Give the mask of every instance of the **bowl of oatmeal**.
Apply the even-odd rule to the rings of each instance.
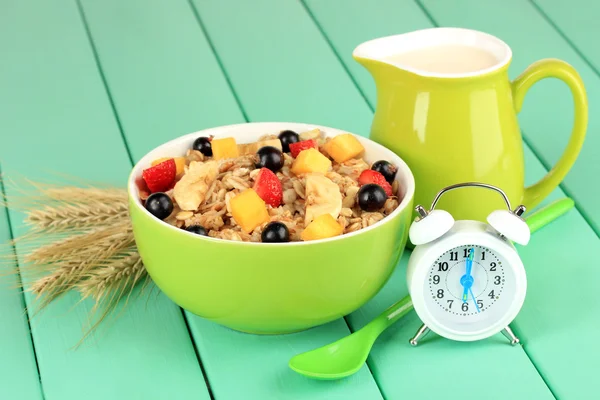
[[[303,330],[332,321],[356,310],[376,294],[389,278],[405,247],[413,210],[414,178],[407,164],[390,150],[366,138],[341,130],[312,124],[271,122],[229,125],[196,132],[174,139],[150,151],[133,168],[128,183],[130,214],[137,247],[146,268],[156,285],[179,306],[199,316],[239,331],[261,334],[277,334]]]

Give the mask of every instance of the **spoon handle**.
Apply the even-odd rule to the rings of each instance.
[[[534,212],[524,219],[530,228],[531,233],[533,233],[556,219],[574,207],[574,201],[570,198],[561,198]]]
[[[373,320],[358,331],[368,331],[373,340],[382,332],[414,308],[409,294],[386,309]]]

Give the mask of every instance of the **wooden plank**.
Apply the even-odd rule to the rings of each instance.
[[[15,262],[8,262],[9,257],[13,256],[15,249],[7,244],[11,239],[7,209],[0,209],[0,261],[0,329],[0,398],[10,398],[17,394],[23,399],[42,399],[42,395],[39,378],[27,317],[24,308],[24,300],[22,292],[19,286],[20,278],[17,271],[17,266]],[[4,189],[1,183],[0,189]]]
[[[325,123],[366,135],[372,119],[372,113],[313,22],[299,3],[261,0],[250,3],[235,4],[236,13],[227,12],[233,7],[233,2],[196,1],[202,20],[242,104],[250,118],[276,120],[284,118],[309,122],[319,119]],[[455,388],[464,381],[464,370],[455,366],[468,363],[485,364],[493,356],[495,361],[488,368],[470,372],[470,379],[491,387],[500,379],[522,383],[521,390],[527,390],[535,399],[552,397],[522,350],[499,346],[499,341],[479,345],[481,351],[467,351],[467,346],[458,347],[445,344],[435,347],[431,354],[442,354],[432,364],[433,356],[428,359],[427,371],[422,363],[419,374],[414,373],[413,366],[421,360],[420,356],[393,352],[394,346],[408,346],[406,339],[412,326],[403,335],[387,342],[378,343],[380,358],[372,359],[370,366],[386,399],[416,393],[421,398],[445,397],[449,394],[462,398],[469,397],[463,390],[455,392],[447,391],[447,387]],[[357,328],[380,311],[406,292],[401,284],[402,266],[396,273],[396,278],[381,292],[387,301],[364,307],[348,320]],[[318,2],[321,7],[333,7],[332,15],[339,17],[339,29],[349,35],[354,35],[365,27],[379,24],[379,20],[357,23],[349,20],[346,11],[354,8],[347,3]],[[394,13],[395,19],[387,18],[401,28],[403,19],[412,20],[413,14]],[[437,371],[441,384],[426,384],[433,371]],[[505,394],[519,394],[518,389],[507,389]],[[419,19],[419,9],[414,9],[414,16]],[[314,65],[303,60],[319,60]],[[356,15],[364,14],[360,9]]]
[[[2,134],[0,154],[7,177],[23,176],[34,179],[52,178],[50,170],[86,179],[97,180],[124,186],[131,167],[82,22],[75,2],[2,1],[0,17],[0,50],[3,56],[0,66],[0,130]],[[147,304],[145,297],[129,301],[128,310],[117,319],[111,320],[79,349],[72,348],[80,340],[92,303],[88,301],[78,305],[79,295],[72,293],[53,303],[40,315],[32,321],[32,331],[44,393],[47,399],[170,398],[175,392],[180,397],[205,399],[209,397],[193,346],[179,308],[162,296]],[[24,234],[23,215],[11,210],[10,218],[16,235]],[[33,304],[34,298],[28,292],[26,299],[28,306]],[[7,187],[9,199],[16,194],[15,190]],[[4,398],[21,398],[18,391]],[[21,257],[23,249],[16,247]]]
[[[515,324],[525,343],[525,349],[557,397],[584,397],[593,390],[594,372],[598,367],[597,355],[600,347],[596,339],[600,332],[600,311],[591,307],[574,306],[580,304],[591,304],[594,291],[594,282],[600,278],[600,273],[594,264],[594,249],[598,248],[598,239],[590,227],[578,212],[573,212],[536,234],[530,245],[519,250],[527,267],[530,284],[526,303]],[[516,64],[519,57],[524,58],[539,46],[550,46],[545,37],[552,37],[551,33],[541,28],[545,26],[539,14],[523,2],[515,1],[501,3],[472,1],[425,2],[426,9],[438,23],[447,26],[463,26],[487,31],[507,40],[513,48],[517,72],[523,67]],[[566,89],[551,81],[540,83],[538,88],[533,89],[522,112],[529,113],[529,124],[537,116],[537,121],[545,127],[549,119],[558,127],[566,127],[560,131],[549,126],[547,132],[556,132],[552,139],[558,141],[559,132],[567,132],[568,116],[561,114],[563,119],[560,123],[556,116],[559,112],[552,103],[557,100],[557,90],[567,96]],[[527,182],[532,183],[545,173],[530,150],[526,146],[526,160]],[[549,272],[549,268],[559,268],[564,264],[573,269],[572,276],[585,276],[585,279],[569,279],[558,273]],[[350,21],[342,14],[337,14],[339,19],[354,26],[373,27],[373,21],[356,20]],[[400,15],[397,10],[392,5],[380,9],[380,13]],[[545,92],[546,101],[540,96],[541,90],[554,91],[552,96]],[[564,195],[562,191],[556,189],[551,198]],[[514,368],[515,363],[503,363],[504,368]],[[351,63],[350,54],[344,54],[345,63]],[[570,293],[568,302],[558,293]],[[575,252],[563,250],[570,247],[578,250]],[[533,36],[538,38],[534,43],[528,42]],[[369,36],[378,36],[380,32],[371,32]],[[347,44],[345,48],[353,48],[354,44]],[[323,26],[326,33],[329,24]],[[368,12],[357,12],[362,16]],[[573,368],[574,362],[579,367]],[[368,6],[366,1],[360,3]]]
[[[435,340],[418,350],[411,348],[407,341],[420,326],[415,314],[398,324],[381,339],[381,345],[376,346],[369,361],[371,368],[385,396],[419,395],[429,398],[449,396],[461,397],[466,395],[462,389],[464,371],[452,367],[463,364],[487,365],[470,373],[469,382],[476,382],[480,390],[473,387],[470,393],[476,397],[487,387],[493,387],[496,380],[514,382],[509,386],[485,395],[503,398],[511,396],[518,397],[525,393],[534,398],[552,398],[551,394],[523,351],[518,349],[506,349],[503,338],[499,335],[490,341],[473,344],[451,343],[444,340]],[[376,93],[372,77],[351,58],[352,51],[359,43],[378,37],[431,27],[432,25],[414,2],[379,1],[376,7],[371,3],[361,0],[344,1],[342,6],[340,1],[323,2],[314,0],[307,0],[309,10],[371,104],[376,105]],[[377,297],[359,311],[350,316],[349,321],[354,328],[358,328],[401,296],[406,294],[404,268],[401,268]],[[440,384],[411,386],[410,382],[420,381],[431,374],[433,364],[437,373],[436,378]],[[527,150],[527,164],[536,167],[540,176],[541,167],[533,155]],[[396,359],[410,359],[410,363],[398,365]],[[496,360],[491,365],[485,360]],[[347,25],[356,27],[348,31]]]
[[[591,116],[597,115],[600,110],[599,100],[600,96],[600,52],[596,40],[600,35],[598,20],[600,13],[600,3],[586,0],[577,0],[566,2],[558,0],[536,0],[531,3],[559,31],[552,30],[537,18],[533,29],[542,32],[543,38],[535,46],[532,52],[520,53],[522,66],[536,57],[545,57],[550,54],[571,63],[581,75],[588,92],[589,112]],[[600,123],[596,118],[590,117],[586,142],[575,167],[565,180],[564,187],[576,196],[586,219],[592,226],[600,236],[600,211],[597,206],[600,193],[599,185],[589,185],[590,177],[600,174]],[[562,143],[546,139],[548,132],[538,128],[534,130],[527,130],[527,136],[542,156],[551,164],[556,161],[563,151]],[[556,130],[562,137],[567,134]],[[549,127],[553,121],[548,121]],[[566,107],[571,107],[570,102]]]
[[[243,108],[250,119],[256,121],[300,121],[351,130],[357,134],[368,135],[371,119],[371,113],[366,103],[358,101],[360,94],[348,75],[344,74],[327,44],[311,19],[307,17],[300,2],[288,1],[257,0],[250,2],[205,0],[193,1],[199,11],[203,22],[240,100]]]
[[[140,0],[125,2],[115,0],[99,2],[85,0],[83,5],[106,79],[135,159],[139,158],[149,149],[181,134],[218,125],[243,122],[243,116],[195,17],[187,1],[168,2]],[[377,399],[381,397],[376,385],[367,368],[363,368],[356,376],[342,383],[306,380],[292,372],[287,366],[287,361],[295,354],[348,334],[347,324],[342,320],[298,334],[276,337],[241,334],[219,326],[188,313],[187,317],[214,396],[218,399],[325,399],[342,398]],[[135,28],[131,27],[131,16],[135,16]],[[140,106],[140,99],[149,99],[144,104]]]

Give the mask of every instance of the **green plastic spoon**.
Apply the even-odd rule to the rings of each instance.
[[[289,362],[290,368],[300,374],[317,379],[340,379],[356,373],[364,364],[374,343],[380,334],[399,319],[412,310],[412,303],[409,295],[402,299],[388,308],[373,320],[359,330],[328,345],[294,356]],[[571,209],[574,205],[573,199],[565,198],[556,201],[530,215],[525,219],[532,233],[553,221]]]

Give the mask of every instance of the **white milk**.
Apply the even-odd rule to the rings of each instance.
[[[465,73],[474,72],[492,67],[499,62],[495,56],[487,51],[479,48],[463,45],[445,45],[441,46],[434,46],[422,48],[386,57],[385,61],[400,67],[404,66],[432,73]]]

